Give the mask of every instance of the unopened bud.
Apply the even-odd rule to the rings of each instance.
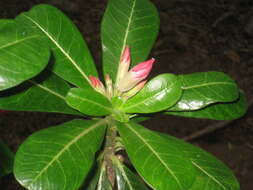
[[[105,76],[106,90],[107,95],[110,99],[113,95],[113,88],[112,81],[109,75],[107,73]]]
[[[118,68],[116,82],[116,86],[118,83],[118,82],[122,80],[127,73],[128,72],[131,60],[130,49],[127,45],[121,55],[120,62]]]
[[[91,84],[95,90],[103,94],[105,94],[105,88],[103,84],[97,77],[93,76],[89,76],[89,77]]]
[[[122,92],[125,92],[131,89],[141,81],[145,79],[148,75],[152,69],[153,65],[155,61],[155,59],[151,58],[153,59],[147,60],[149,61],[142,62],[137,65],[130,70],[124,77],[125,78],[122,78],[117,86],[118,90]]]
[[[127,92],[123,94],[124,98],[128,99],[129,98],[137,94],[145,85],[147,81],[148,80],[145,80],[143,81],[138,84],[133,88]]]

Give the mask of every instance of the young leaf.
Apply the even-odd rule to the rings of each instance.
[[[14,155],[6,144],[4,144],[0,139],[0,177],[5,176],[3,175],[7,175],[12,172],[13,169]]]
[[[239,190],[239,185],[233,174],[224,164],[208,153],[200,149],[168,135],[156,133],[144,128],[140,125],[133,123],[118,123],[117,127],[122,138],[125,147],[131,161],[138,172],[152,188],[162,190],[180,190],[191,189],[195,184],[199,176],[204,176],[206,183],[206,189],[210,189],[212,187],[216,187],[212,189],[231,190]],[[194,190],[200,189],[202,188],[194,188]]]
[[[49,42],[50,47],[54,54],[55,58],[55,63],[52,68],[53,72],[69,82],[79,87],[86,87],[89,82],[88,76],[90,75],[97,76],[97,72],[94,63],[93,59],[85,42],[82,36],[76,27],[71,20],[66,17],[63,13],[56,8],[48,5],[39,5],[34,7],[28,12],[22,14],[16,18],[19,24],[25,26],[29,29],[34,31],[34,33],[39,34],[45,37]]]
[[[244,95],[241,91],[239,99],[233,102],[225,103],[219,103],[210,105],[202,109],[193,111],[171,111],[165,112],[166,114],[179,116],[197,118],[201,118],[219,120],[231,120],[236,119],[241,117],[246,113],[247,109],[247,103],[245,95]]]
[[[14,165],[14,173],[17,180],[25,187],[30,190],[50,189],[57,190],[75,190],[79,188],[91,167],[94,160],[94,157],[102,142],[105,130],[105,120],[94,121],[74,120],[58,126],[42,130],[31,135],[20,147],[16,155]]]
[[[109,2],[102,21],[101,33],[103,52],[103,64],[104,74],[109,74],[114,82],[117,74],[118,65],[120,61],[120,57],[123,51],[126,46],[130,46],[132,55],[131,59],[133,64],[144,61],[147,57],[153,45],[158,33],[159,25],[159,19],[157,11],[153,4],[148,0],[110,0]]]
[[[201,73],[196,73],[184,75],[179,75],[179,80],[181,80],[182,84],[183,93],[181,98],[179,102],[169,109],[169,110],[173,111],[196,110],[204,107],[210,104],[221,102],[231,102],[237,99],[239,95],[239,90],[235,82],[227,75],[221,72],[199,72]]]
[[[80,113],[71,108],[67,105],[65,101],[65,97],[70,88],[70,87],[65,81],[58,77],[54,74],[48,71],[44,73],[37,78],[29,81],[22,85],[17,87],[0,93],[0,109],[6,110],[21,111],[28,111],[51,112],[56,112],[69,114],[80,115]]]
[[[129,169],[120,162],[117,158],[113,158],[113,162],[115,167],[116,175],[117,189],[122,190],[147,190],[147,188],[138,176],[137,176]]]
[[[45,43],[39,35],[31,33],[28,29],[18,24],[14,21],[10,20],[0,20],[0,90],[4,90],[10,88],[19,84],[26,80],[31,78],[35,76],[43,70],[46,66],[48,62],[49,58],[49,52],[48,48]]]
[[[129,113],[146,113],[157,112],[168,108],[173,105],[178,101],[181,96],[182,91],[181,88],[181,84],[179,80],[178,81],[178,77],[172,74],[162,74],[149,81],[145,86],[138,94],[131,98],[124,104],[123,104],[121,109],[126,112]]]
[[[87,115],[94,116],[102,116],[110,114],[112,111],[112,105],[108,98],[99,93],[92,89],[91,89],[72,88],[67,95],[66,98],[67,103],[72,107]]]

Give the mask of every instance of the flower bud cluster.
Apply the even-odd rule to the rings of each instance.
[[[131,59],[130,49],[127,45],[121,55],[121,56],[116,79],[115,85],[113,85],[112,81],[109,75],[105,75],[105,80],[106,88],[103,84],[97,77],[91,76],[89,77],[90,81],[91,84],[94,89],[100,93],[106,96],[110,99],[114,96],[121,96],[127,99],[137,94],[144,86],[147,80],[145,80],[149,74],[152,69],[155,59],[153,58],[149,60],[140,63],[135,66],[129,70]]]

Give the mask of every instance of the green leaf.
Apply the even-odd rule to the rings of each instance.
[[[194,111],[181,111],[183,112],[172,111],[164,112],[167,114],[171,115],[187,117],[198,118],[202,118],[218,120],[231,120],[239,118],[243,116],[246,112],[248,107],[245,95],[241,92],[240,95],[239,99],[233,102],[227,103],[219,103],[210,105],[202,109]]]
[[[207,183],[206,189],[211,189],[208,187],[216,187],[212,189],[233,190],[239,190],[239,185],[233,174],[224,164],[208,153],[200,149],[168,135],[156,133],[144,128],[140,125],[133,123],[118,123],[117,127],[122,138],[125,147],[130,159],[137,171],[152,188],[162,190],[184,190],[189,189],[194,186],[199,176],[203,176]],[[209,183],[213,185],[208,186]],[[196,190],[201,188],[195,188]]]
[[[137,124],[128,122],[130,123],[118,124],[118,129],[122,139],[128,155],[132,163],[137,171],[152,188],[162,190],[181,190],[188,189],[193,182],[194,176],[190,173],[194,173],[194,168],[190,165],[190,161],[185,160],[185,153],[179,150],[179,148],[173,143],[168,142],[167,139],[161,137]],[[186,175],[187,172],[192,175]]]
[[[147,188],[144,184],[139,177],[138,177],[129,169],[120,162],[117,158],[113,158],[113,161],[115,168],[116,173],[117,189],[122,190],[147,190]]]
[[[114,82],[115,81],[117,72],[118,65],[120,61],[120,57],[126,45],[130,46],[132,55],[131,57],[133,65],[139,62],[144,61],[147,57],[154,43],[158,33],[159,27],[159,17],[156,9],[152,3],[148,0],[110,0],[109,2],[102,21],[101,33],[103,52],[103,64],[104,74],[109,74]]]
[[[28,30],[22,26],[11,20],[0,20],[0,90],[4,90],[17,85],[28,79],[32,78],[42,71],[46,66],[48,62],[49,58],[49,52],[48,48],[42,39],[38,34],[33,34]]]
[[[91,167],[94,160],[95,154],[99,149],[104,137],[106,123],[105,120],[94,121],[74,120],[58,126],[42,130],[31,135],[20,147],[16,155],[14,165],[14,173],[17,180],[25,187],[30,190],[51,190],[49,189],[58,190],[77,190],[82,185],[83,181]]]
[[[180,81],[179,81],[177,76],[172,74],[162,74],[154,78],[146,84],[144,88],[136,95],[128,100],[125,104],[123,104],[121,109],[126,112],[129,113],[146,113],[157,112],[168,108],[176,103],[181,96],[182,91]]]
[[[48,39],[50,47],[54,54],[55,59],[55,63],[52,68],[53,72],[69,82],[77,86],[82,87],[87,86],[89,80],[87,75],[92,75],[97,76],[97,72],[94,63],[93,59],[85,42],[82,36],[76,27],[69,18],[68,18],[60,11],[58,9],[48,5],[39,5],[34,7],[28,12],[22,14],[15,19],[19,22],[19,24],[23,25],[32,30],[36,33],[41,35]]]
[[[235,82],[227,75],[221,72],[199,72],[201,73],[196,73],[184,75],[179,75],[179,79],[181,80],[182,84],[183,93],[181,98],[179,102],[168,110],[175,111],[192,110],[196,110],[204,107],[210,104],[221,102],[229,102],[233,101],[237,99],[239,95],[239,91]]]
[[[80,189],[87,190],[112,190],[112,187],[107,177],[105,165],[103,164],[97,163],[96,168],[90,172],[91,176],[88,176],[93,178],[86,179],[88,183],[87,185]]]
[[[56,112],[69,114],[80,115],[80,113],[71,108],[67,105],[65,101],[65,97],[70,88],[70,86],[64,81],[51,72],[46,71],[41,74],[43,75],[38,76],[36,79],[30,80],[24,84],[15,88],[4,91],[0,93],[0,109],[6,110],[23,111],[29,111],[50,112]]]
[[[110,114],[112,111],[112,105],[108,98],[99,93],[92,89],[91,89],[72,88],[67,95],[66,98],[67,103],[72,107],[87,115],[96,116],[104,116]]]
[[[14,155],[7,145],[0,140],[0,177],[5,176],[3,175],[7,175],[11,173],[13,169]]]
[[[112,190],[112,187],[108,179],[106,172],[106,168],[104,164],[103,163],[100,171],[100,173],[99,178],[96,190]]]

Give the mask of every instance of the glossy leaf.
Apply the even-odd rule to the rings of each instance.
[[[221,102],[229,102],[233,101],[237,99],[239,95],[239,91],[235,82],[227,75],[221,72],[199,72],[201,73],[196,73],[184,75],[179,75],[179,80],[181,80],[183,92],[182,96],[179,102],[169,109],[175,111],[192,110],[196,110],[204,107],[210,104]]]
[[[137,176],[129,169],[125,166],[116,158],[114,158],[113,161],[115,167],[116,175],[117,189],[120,190],[147,190],[147,188],[138,176]]]
[[[0,177],[5,176],[3,175],[7,175],[11,173],[13,169],[14,155],[7,145],[0,140]]]
[[[123,104],[121,109],[126,112],[129,113],[146,113],[157,112],[168,108],[174,105],[179,99],[182,93],[180,81],[179,82],[178,77],[172,74],[161,74],[153,79],[147,83],[143,89],[136,95],[128,100],[125,104]]]
[[[69,105],[74,108],[87,115],[96,116],[102,116],[110,114],[112,111],[112,105],[108,98],[97,92],[92,89],[91,89],[72,88],[67,95],[66,100]]]
[[[30,190],[52,189],[55,190],[77,190],[82,184],[84,179],[91,167],[94,160],[95,154],[98,150],[103,140],[105,129],[105,120],[94,121],[74,120],[58,126],[42,130],[31,135],[20,147],[16,155],[14,165],[14,173],[17,180],[25,187]]]
[[[120,57],[125,47],[126,46],[130,46],[132,55],[131,59],[133,64],[146,60],[147,57],[153,45],[158,33],[159,25],[159,19],[157,11],[153,4],[148,0],[110,0],[109,2],[102,21],[101,34],[102,39],[103,55],[103,64],[104,74],[109,74],[114,82],[116,77],[119,61],[120,63]]]
[[[89,80],[87,76],[92,75],[96,76],[97,74],[93,59],[85,42],[82,36],[76,27],[69,18],[56,8],[48,5],[39,5],[34,7],[28,12],[24,13],[17,17],[18,23],[23,25],[48,39],[50,47],[54,54],[55,59],[55,63],[52,68],[53,72],[69,82],[76,85],[76,86],[83,87],[87,86]]]
[[[242,93],[240,93],[240,96],[238,100],[233,102],[227,103],[219,103],[211,105],[199,110],[191,111],[183,111],[179,112],[175,111],[164,112],[167,114],[171,115],[187,117],[198,118],[202,118],[218,120],[231,120],[236,119],[241,117],[246,113],[247,109],[247,103],[245,95]]]
[[[204,176],[205,180],[209,182],[205,188],[208,189],[215,184],[215,189],[232,190],[239,190],[239,185],[233,174],[224,164],[208,153],[200,149],[168,135],[153,132],[135,123],[119,123],[117,126],[127,152],[131,161],[138,172],[151,187],[158,190],[180,190],[189,189],[194,186],[199,176]],[[209,183],[213,185],[208,186]]]
[[[48,48],[42,38],[37,34],[32,33],[26,28],[17,24],[17,23],[11,20],[0,20],[0,90],[4,90],[17,85],[30,78],[34,77],[44,69],[48,63],[49,57],[49,52]]]
[[[0,92],[0,109],[6,110],[21,111],[28,111],[49,112],[56,112],[70,114],[80,115],[80,113],[68,106],[65,101],[65,97],[70,88],[70,86],[64,81],[51,72],[45,72],[37,78],[33,80],[30,80],[24,84],[15,88],[6,91]]]

